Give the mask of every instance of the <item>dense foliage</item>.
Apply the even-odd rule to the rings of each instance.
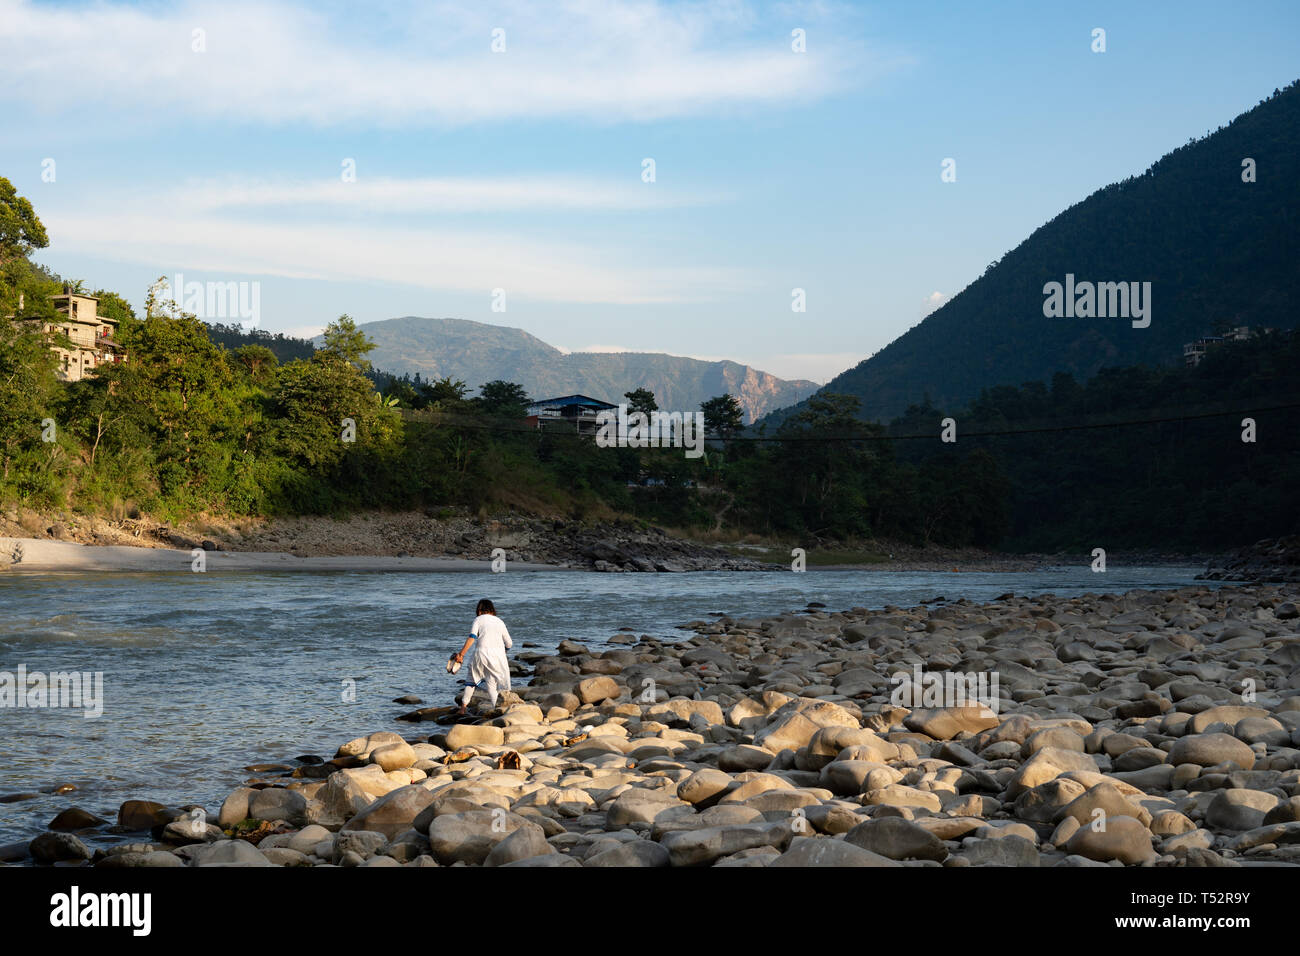
[[[285,363],[298,359],[309,359],[315,351],[314,345],[308,340],[256,328],[246,329],[235,323],[209,323],[209,336],[213,342],[232,351],[244,346],[255,345],[267,348],[274,356],[279,363]]]
[[[965,407],[923,399],[887,426],[866,422],[857,396],[820,392],[780,423],[743,431],[735,398],[722,394],[703,404],[711,438],[702,457],[688,457],[681,448],[603,448],[569,430],[535,429],[522,418],[528,397],[518,384],[499,380],[476,384],[476,397],[464,381],[388,375],[370,368],[371,344],[347,315],[329,324],[320,345],[205,324],[180,310],[159,280],[139,317],[121,296],[100,289],[100,309],[116,318],[128,362],[101,366],[95,378],[64,384],[38,325],[9,319],[23,297],[22,318],[49,318],[62,281],[27,258],[45,237],[36,214],[11,195],[0,220],[0,503],[121,516],[142,511],[167,520],[204,512],[228,515],[340,513],[359,508],[504,507],[573,518],[621,514],[676,527],[759,533],[813,547],[876,536],[913,542],[1026,549],[1219,548],[1296,530],[1300,517],[1300,386],[1294,385],[1300,335],[1282,332],[1217,347],[1198,368],[1108,368],[1081,383],[1064,371],[1050,381],[985,389]],[[635,409],[654,410],[657,396],[641,386],[624,395]],[[1255,442],[1242,442],[1243,417],[1254,419]],[[944,418],[952,418],[952,443],[941,440]]]
[[[1222,548],[1300,529],[1300,382],[1294,373],[1300,358],[1300,332],[1278,332],[1248,341],[1218,346],[1195,369],[1130,367],[1104,370],[1082,385],[1067,373],[1057,373],[1050,385],[1037,382],[985,390],[967,409],[951,412],[957,422],[958,446],[981,450],[1000,463],[1009,477],[1007,504],[1010,519],[1002,545],[1015,550],[1106,547],[1185,549]],[[945,414],[929,404],[912,407],[890,426],[893,434],[936,433]],[[912,459],[932,455],[933,444],[899,441],[900,453]],[[1007,431],[1022,433],[976,438],[981,433]]]

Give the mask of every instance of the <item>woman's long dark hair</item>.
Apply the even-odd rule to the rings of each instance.
[[[496,611],[492,601],[487,599],[481,599],[478,603],[476,609],[476,616],[487,614],[496,615]]]

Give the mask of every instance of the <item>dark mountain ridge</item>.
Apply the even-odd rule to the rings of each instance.
[[[821,391],[858,396],[865,418],[885,422],[928,397],[940,408],[952,408],[977,396],[982,388],[1048,379],[1060,371],[1085,381],[1104,367],[1181,364],[1183,344],[1230,326],[1295,328],[1300,287],[1297,234],[1300,223],[1300,87],[1294,82],[1226,125],[1163,156],[1142,174],[1102,188],[1039,228],[947,303],[883,349],[830,381]],[[1045,317],[1045,284],[1065,283],[1068,274],[1078,282],[1150,282],[1150,326],[1138,328],[1127,318]],[[1244,181],[1246,160],[1253,160],[1254,182]],[[775,424],[794,411],[788,408],[767,419]]]

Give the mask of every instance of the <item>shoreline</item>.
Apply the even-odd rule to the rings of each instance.
[[[179,528],[144,517],[112,519],[104,517],[30,512],[0,512],[0,572],[14,565],[9,556],[15,541],[32,553],[44,543],[78,544],[94,550],[74,551],[70,570],[164,570],[189,564],[188,553],[197,548],[225,556],[214,563],[251,570],[471,570],[490,561],[493,552],[504,553],[512,569],[574,568],[606,572],[673,573],[704,570],[790,570],[794,546],[805,548],[807,570],[893,570],[943,573],[973,571],[1020,572],[1073,564],[1086,567],[1093,559],[1087,554],[1002,553],[970,547],[919,546],[876,539],[827,545],[746,538],[730,540],[666,529],[627,519],[584,521],[509,513],[477,517],[455,508],[431,508],[415,511],[354,513],[345,517],[301,516],[266,519],[199,519]],[[1110,553],[1113,564],[1209,566],[1215,558],[1204,554],[1167,555],[1142,550]],[[134,552],[152,550],[174,552],[156,565]],[[49,570],[55,570],[61,558],[51,556]]]
[[[92,545],[44,539],[0,539],[0,550],[10,554],[16,544],[22,547],[22,559],[0,568],[0,573],[18,575],[69,572],[161,572],[194,573],[192,550],[116,545]],[[350,555],[301,556],[286,552],[238,552],[215,550],[203,552],[206,573],[272,571],[299,572],[324,571],[491,572],[491,561],[449,557]],[[542,571],[575,570],[566,566],[510,561],[511,571]]]
[[[597,649],[562,640],[554,652],[513,654],[529,681],[477,723],[444,724],[447,708],[426,708],[396,716],[433,732],[376,730],[340,745],[335,755],[258,764],[215,813],[127,800],[114,830],[133,842],[92,851],[75,836],[103,828],[70,807],[29,845],[0,847],[11,862],[78,862],[100,866],[444,866],[452,864],[542,866],[1089,866],[1298,866],[1300,858],[1300,587],[1254,585],[1130,591],[1121,595],[1011,597],[986,603],[829,611],[815,606],[764,618],[721,617],[689,624],[694,636],[673,641],[619,634]],[[1002,679],[994,710],[925,700],[896,703],[891,674],[910,672],[919,659],[946,671],[985,668]],[[1257,695],[1241,696],[1238,677],[1259,681]],[[1110,822],[1100,831],[1088,825],[1099,809]]]
[[[448,555],[376,554],[301,554],[288,551],[264,551],[166,547],[154,545],[97,544],[28,537],[0,537],[0,574],[33,574],[93,572],[123,573],[180,572],[194,573],[195,551],[203,551],[204,572],[314,571],[401,572],[491,572],[491,558],[477,559]],[[992,558],[963,555],[959,561],[902,559],[866,563],[808,564],[804,573],[862,571],[889,573],[1030,573],[1056,567],[1066,567],[1068,556],[1053,556],[1063,560],[1053,562],[1046,556],[1003,556]],[[695,571],[788,571],[783,565],[744,561],[742,566],[692,567],[669,566],[615,567],[601,562],[588,566],[566,561],[540,562],[508,558],[508,569],[527,572],[592,570],[608,573],[689,573]],[[1199,559],[1169,557],[1151,563],[1173,567],[1205,567]]]

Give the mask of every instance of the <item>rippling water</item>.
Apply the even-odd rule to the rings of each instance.
[[[784,573],[603,574],[582,572],[442,573],[71,574],[0,577],[0,671],[103,671],[104,715],[90,720],[73,710],[0,709],[0,794],[47,791],[69,782],[78,790],[0,805],[0,844],[32,837],[62,809],[76,805],[114,821],[121,801],[132,798],[205,805],[211,813],[249,775],[240,769],[251,763],[287,760],[304,753],[330,755],[341,742],[376,729],[411,730],[391,718],[409,708],[390,702],[401,694],[417,694],[430,704],[448,704],[455,684],[442,665],[463,640],[479,597],[493,598],[519,649],[525,642],[549,649],[566,637],[599,646],[624,626],[660,638],[689,636],[676,627],[714,612],[750,617],[798,609],[815,600],[835,611],[855,606],[913,605],[936,596],[988,600],[1004,592],[1073,594],[1187,586],[1198,569],[1187,567],[1112,568],[1103,577],[1082,566],[1020,573],[847,571]],[[346,679],[355,679],[356,702],[343,702]]]

